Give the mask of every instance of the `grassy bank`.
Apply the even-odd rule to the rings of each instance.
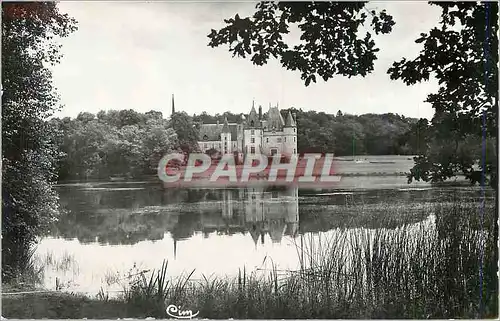
[[[3,297],[2,315],[6,317],[55,318],[167,317],[166,308],[170,303],[199,313],[200,318],[457,318],[496,317],[498,308],[497,247],[494,240],[496,216],[493,206],[487,207],[482,224],[478,207],[457,203],[436,205],[432,210],[436,220],[395,229],[342,229],[331,238],[313,242],[306,236],[296,245],[302,267],[296,271],[280,271],[277,267],[264,273],[242,271],[234,278],[208,278],[202,281],[190,280],[190,276],[170,280],[166,263],[157,271],[151,274],[138,276],[130,281],[130,287],[120,300],[111,300],[103,293],[95,300],[68,294],[31,294]]]

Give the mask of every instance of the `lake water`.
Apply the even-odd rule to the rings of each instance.
[[[195,270],[194,279],[212,275],[236,275],[241,267],[251,271],[268,269],[271,261],[284,271],[298,268],[300,242],[329,238],[340,230],[373,230],[383,228],[397,228],[406,223],[412,225],[424,224],[433,228],[432,205],[437,202],[448,202],[457,197],[477,205],[480,194],[478,188],[434,188],[420,184],[407,185],[405,177],[379,178],[352,178],[342,188],[328,189],[268,188],[208,189],[164,189],[159,182],[102,183],[71,184],[58,186],[62,207],[66,212],[48,234],[41,239],[36,254],[38,262],[44,265],[44,284],[46,288],[96,294],[102,287],[105,292],[121,291],[129,273],[160,268],[163,260],[168,260],[168,273],[174,277]]]

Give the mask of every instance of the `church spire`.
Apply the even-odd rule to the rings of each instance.
[[[172,100],[171,104],[172,110],[172,114],[176,113],[175,112],[174,96],[174,95],[173,93],[172,96]]]

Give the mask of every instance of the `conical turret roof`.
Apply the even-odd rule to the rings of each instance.
[[[269,128],[273,128],[277,130],[281,130],[281,129],[285,124],[285,122],[278,108],[276,107],[270,107],[267,117],[267,124]]]
[[[289,110],[286,120],[285,127],[296,127],[296,123],[290,111]]]
[[[254,106],[252,106],[252,108],[248,116],[247,125],[250,125],[251,127],[259,127],[260,121],[259,123],[259,118]],[[252,125],[253,123],[253,126]]]
[[[224,133],[230,133],[230,130],[228,122],[227,117],[225,117],[223,126],[222,131]]]

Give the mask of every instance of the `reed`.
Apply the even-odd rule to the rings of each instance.
[[[328,238],[308,234],[297,239],[296,246],[300,264],[299,269],[283,274],[272,261],[272,269],[265,274],[241,269],[236,277],[205,277],[199,282],[191,280],[192,273],[175,281],[167,281],[167,265],[165,261],[159,271],[152,273],[149,280],[143,275],[135,280],[127,294],[127,302],[143,312],[143,316],[166,317],[165,306],[171,304],[200,312],[198,317],[207,318],[427,318],[489,318],[498,316],[497,236],[495,208],[487,208],[482,224],[478,208],[458,202],[433,205],[429,211],[429,220],[418,224],[409,224],[395,229],[339,229]]]
[[[23,250],[18,251],[19,254],[14,265],[15,269],[10,269],[11,266],[5,268],[10,272],[9,276],[2,279],[2,285],[7,285],[11,288],[28,289],[43,285],[44,273],[44,265],[36,255],[37,247],[34,245],[25,244]],[[3,264],[1,268],[4,268]]]

